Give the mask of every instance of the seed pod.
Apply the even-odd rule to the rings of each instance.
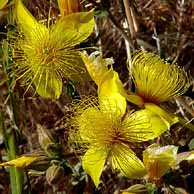
[[[59,155],[60,151],[61,147],[60,149],[60,145],[61,144],[57,143],[57,138],[55,137],[54,136],[51,131],[47,129],[39,124],[37,124],[38,139],[40,144],[42,148],[49,157],[54,157]]]
[[[64,174],[64,168],[61,166],[59,161],[54,160],[51,162],[51,166],[47,169],[46,174],[46,179],[49,184],[49,185],[58,184],[62,181]]]

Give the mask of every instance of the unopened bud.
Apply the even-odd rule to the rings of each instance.
[[[137,184],[130,186],[130,187],[122,192],[122,194],[143,194],[147,193],[147,189],[146,189],[145,185],[141,184]]]
[[[60,151],[60,145],[61,144],[57,143],[56,139],[53,134],[52,134],[50,130],[47,129],[39,124],[37,124],[38,139],[40,144],[40,145],[45,152],[49,157],[53,157],[57,156]]]
[[[46,178],[47,182],[51,185],[55,184],[59,184],[62,180],[64,175],[64,168],[61,166],[59,161],[54,160],[51,162],[51,166],[47,169],[46,174]]]
[[[50,160],[47,156],[43,155],[39,155],[37,160],[29,165],[28,168],[29,169],[37,171],[45,171],[49,166]]]
[[[65,16],[73,13],[80,12],[80,0],[58,0],[58,5],[60,10],[61,16]]]
[[[162,176],[172,167],[176,164],[176,158],[178,147],[171,145],[161,147],[156,144],[151,144],[143,153],[143,161],[147,171],[149,179],[153,181],[159,181]]]

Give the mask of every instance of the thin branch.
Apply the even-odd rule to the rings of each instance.
[[[132,49],[135,49],[132,43],[130,38],[129,37],[124,31],[120,25],[114,17],[110,11],[108,11],[109,15],[109,18],[114,26],[115,26],[118,31],[129,44]]]
[[[129,28],[130,32],[133,45],[135,47],[136,44],[137,46],[136,33],[135,26],[135,22],[133,17],[134,17],[132,12],[132,8],[129,2],[129,0],[123,0],[123,2],[124,6],[127,19],[129,26]]]
[[[182,98],[184,97],[175,97],[176,101],[178,101],[183,108],[184,109],[188,112],[189,112],[192,117],[194,117],[194,109],[193,111],[192,107],[190,107],[188,103]]]

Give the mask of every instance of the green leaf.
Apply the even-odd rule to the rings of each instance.
[[[194,150],[194,138],[192,138],[189,143],[188,146],[189,146],[189,150]]]

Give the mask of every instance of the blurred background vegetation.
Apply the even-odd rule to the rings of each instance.
[[[99,48],[103,57],[113,57],[115,62],[113,65],[127,89],[133,89],[129,72],[131,54],[137,49],[144,49],[155,53],[170,62],[175,62],[180,66],[184,67],[186,71],[190,72],[192,78],[194,75],[194,0],[85,0],[80,3],[83,10],[87,10],[95,8],[95,17],[96,25],[93,33],[88,40],[81,44],[82,48],[95,46]],[[96,95],[97,87],[92,81],[82,84],[76,83],[72,81],[66,81],[63,88],[63,92],[59,100],[46,100],[35,94],[33,88],[25,93],[25,89],[20,85],[20,81],[15,82],[15,76],[11,73],[13,62],[8,57],[10,50],[6,46],[5,41],[7,37],[6,33],[11,33],[15,31],[15,25],[11,20],[14,8],[14,1],[9,1],[5,7],[0,10],[0,79],[0,160],[6,160],[7,156],[6,149],[7,144],[3,140],[5,128],[10,133],[14,129],[16,140],[16,144],[20,155],[41,150],[36,129],[38,123],[55,133],[65,153],[69,153],[70,149],[67,144],[68,132],[69,128],[68,121],[71,115],[68,105],[73,99],[78,99],[86,95]],[[23,188],[23,193],[46,194],[54,193],[63,194],[118,194],[135,184],[140,184],[145,185],[144,181],[131,180],[123,178],[119,173],[113,172],[108,163],[105,167],[102,177],[103,183],[96,189],[89,177],[83,172],[79,158],[76,154],[64,154],[65,162],[65,171],[59,184],[52,186],[46,181],[45,175],[29,176]],[[194,164],[186,162],[182,162],[179,169],[172,172],[171,171],[163,177],[160,185],[145,184],[146,189],[140,185],[135,186],[140,190],[130,193],[194,193]],[[167,145],[169,144],[179,146],[179,152],[194,150],[194,130],[189,130],[184,127],[177,124],[172,127],[170,131],[161,136],[157,141],[162,145]],[[164,104],[172,112],[183,117],[189,122],[193,123],[194,113],[194,95],[191,86],[187,93],[183,96],[175,98]],[[47,0],[24,0],[25,4],[32,14],[38,19],[48,18],[48,14],[51,3]],[[5,194],[11,193],[9,174],[6,168],[0,168],[0,193]],[[56,0],[52,0],[52,15],[57,17],[59,11]],[[136,145],[137,154],[141,152],[148,144],[147,142]]]

